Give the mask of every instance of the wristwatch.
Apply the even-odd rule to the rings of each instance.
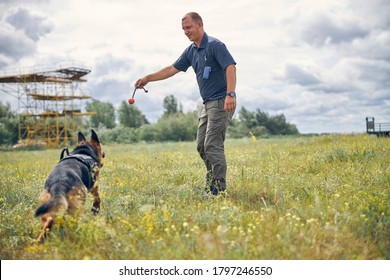
[[[229,96],[235,98],[236,97],[236,93],[234,92],[230,92],[226,94]]]

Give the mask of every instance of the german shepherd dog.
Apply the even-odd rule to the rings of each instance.
[[[105,155],[102,151],[99,138],[93,129],[91,132],[91,138],[88,142],[80,131],[78,134],[78,142],[76,148],[70,153],[66,149],[62,150],[60,161],[54,168],[47,178],[44,187],[44,191],[39,200],[41,204],[36,211],[35,216],[41,216],[42,231],[38,238],[39,243],[43,242],[51,228],[56,217],[66,214],[73,214],[84,207],[88,192],[91,192],[94,198],[92,212],[96,215],[99,211],[101,202],[98,189],[99,170],[103,165],[102,160]],[[64,150],[66,150],[68,154],[64,157]]]

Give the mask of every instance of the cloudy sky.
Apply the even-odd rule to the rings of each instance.
[[[181,29],[181,18],[188,11],[197,11],[202,15],[206,32],[224,42],[237,62],[237,83],[238,106],[252,111],[259,109],[272,115],[284,114],[288,122],[295,124],[301,133],[346,132],[365,132],[365,116],[374,116],[378,122],[390,122],[390,0],[328,0],[324,1],[300,0],[242,0],[238,1],[218,0],[211,1],[143,0],[0,0],[0,77],[12,69],[47,68],[72,64],[91,69],[86,86],[93,98],[118,105],[131,96],[134,82],[140,77],[173,63],[190,43]],[[201,101],[193,71],[189,69],[186,73],[180,73],[168,80],[148,84],[149,93],[136,92],[136,104],[150,121],[156,121],[162,114],[164,97],[173,94],[183,106],[185,111],[195,110]],[[16,106],[16,99],[0,90],[1,100]]]

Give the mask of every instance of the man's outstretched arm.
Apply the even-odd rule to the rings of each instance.
[[[170,65],[154,73],[149,74],[141,78],[136,81],[135,86],[137,88],[142,88],[147,84],[150,82],[155,81],[163,80],[171,77],[179,72],[181,72],[171,65]]]

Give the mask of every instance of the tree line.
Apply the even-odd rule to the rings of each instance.
[[[138,107],[122,101],[117,111],[112,103],[96,100],[86,103],[86,112],[97,112],[83,122],[78,129],[82,131],[90,129],[92,127],[98,131],[101,141],[107,143],[133,143],[143,141],[150,142],[173,141],[192,141],[196,139],[196,133],[198,121],[198,110],[196,110],[184,113],[182,106],[172,94],[164,98],[163,104],[164,110],[163,114],[156,123],[150,123]],[[286,135],[299,134],[298,130],[295,125],[287,122],[283,114],[270,116],[269,114],[258,109],[253,112],[241,107],[231,122],[227,131],[227,137],[234,138],[250,137],[252,135],[259,137],[273,135]],[[0,100],[0,145],[11,145],[16,143],[18,139],[18,115],[12,111],[9,104],[3,104]]]

